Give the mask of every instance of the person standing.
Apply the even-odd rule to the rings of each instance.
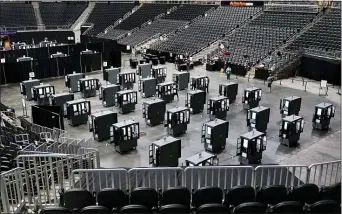
[[[271,87],[274,80],[274,76],[270,75],[267,79],[268,89],[270,93],[271,91]]]
[[[231,69],[229,65],[227,65],[226,71],[227,81],[230,81]]]

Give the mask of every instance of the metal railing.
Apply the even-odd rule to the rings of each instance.
[[[326,162],[314,164],[310,165],[308,168],[309,173],[307,177],[307,182],[309,183],[313,183],[319,186],[328,186],[332,185],[341,181],[341,161],[329,161],[331,162]]]

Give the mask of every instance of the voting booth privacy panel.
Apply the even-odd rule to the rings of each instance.
[[[54,128],[63,129],[64,131],[64,126],[63,117],[61,113],[62,109],[60,106],[50,106],[34,105],[36,106],[32,106],[32,122],[35,124],[39,125],[53,129]]]
[[[106,68],[111,66],[116,67],[121,67],[121,53],[115,50],[115,45],[111,42],[97,42],[99,43],[79,44],[58,45],[50,47],[38,47],[27,49],[0,51],[0,57],[1,61],[0,68],[0,83],[5,84],[22,82],[31,78],[41,79],[67,75],[71,74],[75,71],[77,73],[84,73],[102,69],[102,65]]]

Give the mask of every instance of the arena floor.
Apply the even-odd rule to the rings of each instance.
[[[299,164],[308,165],[318,162],[337,160],[341,158],[341,124],[340,120],[341,116],[339,99],[338,95],[331,99],[300,89],[295,89],[299,83],[291,83],[291,81],[283,81],[282,85],[275,83],[270,94],[267,90],[267,88],[262,81],[252,80],[249,82],[244,78],[240,77],[236,78],[233,74],[231,81],[238,82],[239,86],[236,103],[232,104],[227,118],[230,123],[229,136],[225,150],[219,156],[218,154],[220,165],[234,165],[239,164],[238,159],[235,155],[236,151],[236,139],[242,134],[248,132],[246,125],[246,111],[243,110],[241,101],[243,90],[248,87],[253,86],[262,88],[263,92],[263,96],[260,105],[271,108],[271,114],[267,134],[268,139],[267,148],[263,155],[262,164]],[[136,151],[123,155],[116,153],[112,145],[102,142],[93,144],[100,151],[101,167],[109,168],[116,167],[145,167],[149,166],[148,159],[149,145],[154,141],[161,138],[167,134],[162,124],[156,127],[150,127],[146,125],[141,112],[142,108],[141,104],[144,99],[139,96],[138,103],[136,107],[136,111],[127,115],[118,114],[118,121],[132,119],[140,122],[140,131],[147,133],[138,140],[138,146]],[[280,145],[278,138],[280,117],[279,108],[279,102],[280,98],[289,96],[294,95],[302,97],[302,102],[300,116],[304,117],[306,123],[297,148],[290,148]],[[179,162],[179,166],[183,164],[185,159],[203,150],[203,146],[201,143],[201,127],[203,123],[208,121],[209,118],[205,111],[201,114],[191,115],[191,121],[188,127],[187,133],[180,137],[182,141],[182,156]],[[335,117],[331,122],[331,127],[329,131],[324,133],[313,130],[311,122],[314,106],[322,102],[328,102],[332,103],[337,107]],[[18,116],[22,115],[21,98],[19,84],[1,87],[1,101],[8,106],[13,106],[16,110]],[[224,74],[215,72],[206,72],[204,66],[200,66],[190,71],[190,76],[201,75],[207,75],[210,79],[210,89],[208,97],[213,97],[218,95],[219,83],[223,83],[227,80]],[[65,119],[65,127],[68,132],[69,136],[77,138],[88,138],[92,136],[88,129],[88,125],[84,125],[76,127],[70,127]],[[44,80],[43,83],[49,83],[55,86],[57,93],[69,91],[64,84],[64,78],[49,80]],[[91,100],[92,113],[106,109],[101,103],[98,97],[94,97],[87,100]],[[186,91],[179,91],[179,101],[167,104],[167,108],[179,106],[184,106]],[[177,72],[173,64],[166,64],[168,73],[167,77],[167,81],[172,79],[172,73]],[[96,72],[96,74],[88,74],[92,76],[99,78],[102,82],[102,72]],[[126,65],[123,70],[132,70]],[[28,105],[34,105],[34,102],[28,102]],[[75,99],[81,97],[77,93]],[[28,116],[30,113],[30,107],[28,107]],[[116,111],[115,108],[106,108]],[[127,55],[122,58],[127,60]],[[138,88],[137,82],[134,89]]]

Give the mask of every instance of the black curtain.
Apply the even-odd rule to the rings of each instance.
[[[36,106],[32,106],[32,122],[35,124],[50,128],[56,128],[65,130],[64,129],[64,125],[63,116],[61,116],[61,107],[57,106],[52,106],[34,105]]]

